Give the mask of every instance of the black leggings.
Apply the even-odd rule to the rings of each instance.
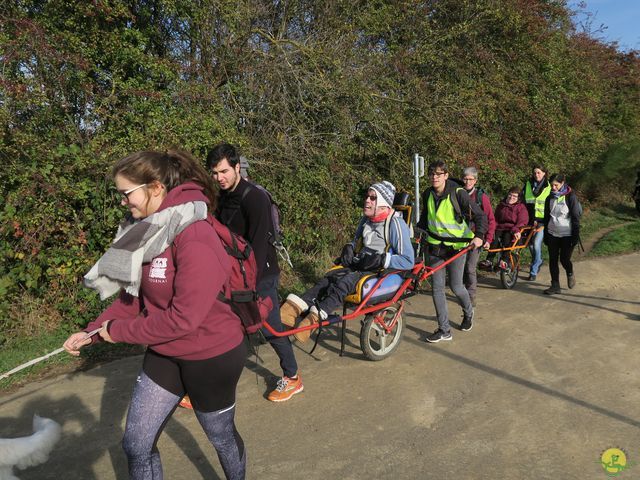
[[[547,244],[549,255],[549,268],[552,282],[559,283],[559,270],[558,259],[569,276],[573,273],[573,266],[571,260],[572,253],[574,248],[572,245],[572,240],[570,236],[564,237],[556,237],[548,233]]]
[[[155,383],[169,392],[181,397],[188,393],[193,406],[197,410],[203,412],[216,411],[232,405],[235,401],[236,386],[245,364],[247,353],[245,342],[241,342],[237,347],[219,356],[203,360],[182,360],[161,355],[151,350],[147,350],[142,368],[146,375]]]

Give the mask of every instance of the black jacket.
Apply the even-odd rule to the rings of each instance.
[[[216,213],[216,217],[234,232],[240,235],[248,241],[254,250],[258,269],[257,280],[259,281],[265,277],[279,274],[280,270],[278,264],[277,253],[272,243],[274,236],[270,200],[266,194],[243,178],[233,191],[221,191]]]

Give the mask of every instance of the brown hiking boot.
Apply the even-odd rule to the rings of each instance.
[[[296,295],[294,294],[289,294],[287,298],[280,308],[281,321],[283,325],[293,328],[296,320],[301,314],[309,308],[305,301]]]
[[[303,319],[301,321],[297,327],[303,327],[311,325],[315,325],[319,323],[319,315],[317,309],[314,307],[312,307],[306,317]],[[309,340],[311,333],[312,329],[302,331],[294,334],[294,336],[299,342],[303,343]]]
[[[559,282],[552,282],[551,287],[545,290],[544,291],[545,294],[549,295],[556,294],[560,294],[561,290]]]
[[[568,288],[570,289],[574,288],[576,284],[575,275],[574,273],[569,274],[568,272],[567,276]]]

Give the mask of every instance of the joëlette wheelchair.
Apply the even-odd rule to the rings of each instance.
[[[418,286],[435,272],[443,268],[460,256],[466,253],[468,248],[463,249],[456,255],[434,268],[426,266],[419,252],[421,242],[414,240],[414,247],[417,251],[416,262],[411,270],[402,271],[396,270],[386,270],[369,274],[360,279],[353,293],[347,296],[343,305],[342,315],[330,315],[327,319],[316,324],[296,328],[282,332],[276,332],[267,322],[263,322],[263,327],[272,335],[279,337],[288,336],[306,330],[318,330],[311,353],[316,349],[323,327],[341,323],[341,342],[340,355],[344,355],[346,322],[361,317],[360,346],[366,358],[375,361],[382,360],[392,354],[399,346],[404,330],[403,310],[405,300],[418,292]],[[394,210],[401,212],[405,221],[410,225],[412,209],[409,193],[399,191],[394,198]]]
[[[528,247],[532,239],[543,227],[526,226],[520,229],[521,236],[517,240],[514,238],[510,245],[506,246],[501,245],[495,248],[488,248],[487,253],[497,253],[498,260],[486,271],[499,272],[502,286],[506,289],[511,289],[516,285],[520,268],[520,260],[522,249]],[[507,254],[505,262],[506,264],[505,268],[499,268],[497,265],[503,254]]]

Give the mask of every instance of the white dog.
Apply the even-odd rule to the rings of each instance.
[[[13,473],[13,466],[22,469],[40,464],[46,461],[50,452],[61,436],[61,428],[59,424],[52,420],[34,415],[33,424],[33,429],[34,433],[30,436],[10,439],[0,439],[0,480],[20,480]]]

